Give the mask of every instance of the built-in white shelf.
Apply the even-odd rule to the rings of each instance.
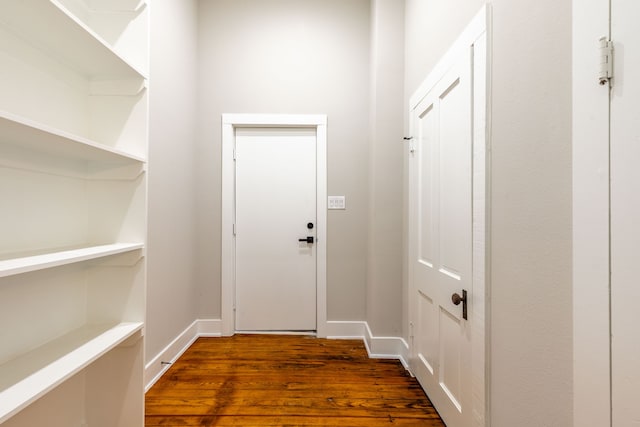
[[[146,260],[144,255],[147,214],[149,16],[150,0],[0,0],[0,199],[0,337],[0,425],[10,427],[45,424],[55,427],[91,424],[119,427],[136,427],[144,425],[144,325],[146,302]]]
[[[0,425],[21,410],[63,382],[89,365],[97,359],[143,329],[143,322],[120,323],[120,324],[110,327],[88,326],[73,331],[30,352],[8,362],[0,366]]]
[[[5,277],[50,268],[91,260],[141,249],[144,247],[144,243],[116,243],[113,244],[85,247],[77,249],[67,250],[37,255],[0,260],[0,277]]]
[[[78,3],[88,11],[95,13],[134,13],[139,11],[148,5],[146,0],[93,0],[89,3],[85,0]]]
[[[75,159],[108,163],[123,164],[134,162],[146,162],[143,158],[64,131],[5,111],[0,110],[0,143],[6,143],[34,150],[51,155]]]
[[[28,42],[59,61],[70,66],[90,80],[104,80],[145,78],[144,74],[118,55],[102,38],[55,0],[22,0],[0,2],[0,24]]]

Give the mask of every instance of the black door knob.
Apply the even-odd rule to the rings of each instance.
[[[459,305],[463,300],[464,302],[464,298],[459,295],[458,293],[454,293],[452,296],[452,301],[454,305]]]
[[[461,297],[458,293],[454,293],[451,298],[453,304],[457,306],[458,305],[462,302],[462,315],[463,319],[467,320],[468,318],[467,307],[467,291],[463,289],[462,291],[462,295]]]
[[[305,238],[298,239],[299,242],[305,242],[311,244],[315,243],[314,242],[314,238],[313,236],[309,236]]]

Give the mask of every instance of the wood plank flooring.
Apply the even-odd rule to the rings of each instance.
[[[415,379],[411,378],[399,362],[394,360],[369,359],[362,342],[355,340],[328,340],[307,336],[238,335],[228,338],[199,338],[146,394],[145,427],[168,426],[376,426],[445,426]]]

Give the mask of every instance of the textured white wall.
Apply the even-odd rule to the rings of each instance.
[[[403,299],[402,278],[402,266],[403,246],[402,241],[403,207],[403,130],[404,102],[403,98],[404,64],[404,3],[396,0],[371,0],[371,75],[370,118],[371,134],[369,152],[369,208],[367,274],[367,294],[366,319],[374,336],[402,336],[402,303]]]
[[[522,1],[502,0],[494,3],[493,113],[492,192],[492,322],[491,329],[493,422],[496,427],[518,424],[524,426],[553,425],[572,426],[572,321],[571,172],[572,168],[571,151],[571,2],[567,0]]]
[[[347,211],[328,211],[328,319],[333,320],[365,320],[368,199],[369,117],[369,51],[370,7],[369,0],[245,0],[201,0],[199,10],[200,102],[198,138],[197,191],[198,267],[197,280],[201,291],[199,317],[214,318],[220,317],[220,292],[221,126],[220,122],[222,113],[276,113],[299,114],[315,113],[328,115],[328,194],[347,197]]]
[[[196,0],[187,2],[172,1],[153,3],[152,29],[151,168],[150,174],[149,231],[148,360],[196,318],[219,318],[220,312],[220,115],[224,113],[327,113],[329,118],[329,194],[347,195],[347,211],[329,211],[328,290],[328,315],[330,320],[368,320],[375,335],[399,335],[402,327],[401,249],[402,156],[403,3],[394,0],[314,1],[279,0],[238,2],[230,0]]]
[[[572,426],[572,406],[571,157],[571,0],[495,0],[491,2],[493,11],[492,88],[491,216],[490,291],[490,389],[492,427]],[[484,2],[479,0],[456,1],[454,6],[450,0],[406,0],[406,93],[410,95]]]
[[[197,83],[197,0],[165,0],[151,4],[150,122],[148,197],[148,279],[147,302],[146,353],[147,362],[152,359],[196,318],[198,291],[194,277],[195,265],[195,146]]]

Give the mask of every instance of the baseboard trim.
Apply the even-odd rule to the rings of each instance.
[[[144,375],[145,383],[145,392],[149,390],[162,376],[168,369],[172,363],[176,361],[193,343],[198,337],[218,337],[222,335],[221,326],[221,320],[215,319],[197,319],[182,332],[145,366],[145,371]]]
[[[370,358],[391,359],[398,359],[408,371],[409,347],[406,341],[400,337],[377,337],[373,335],[367,321],[326,321],[326,333],[328,339],[361,339],[364,343],[365,347]],[[222,337],[222,321],[218,319],[197,319],[190,325],[145,366],[145,392],[149,390],[162,376],[168,369],[193,343],[198,337]]]
[[[398,359],[408,371],[409,348],[408,344],[402,337],[377,337],[373,335],[367,321],[327,321],[327,338],[332,339],[362,339],[364,343],[370,358]]]
[[[222,321],[219,319],[200,319],[195,322],[197,323],[198,337],[222,337]]]

